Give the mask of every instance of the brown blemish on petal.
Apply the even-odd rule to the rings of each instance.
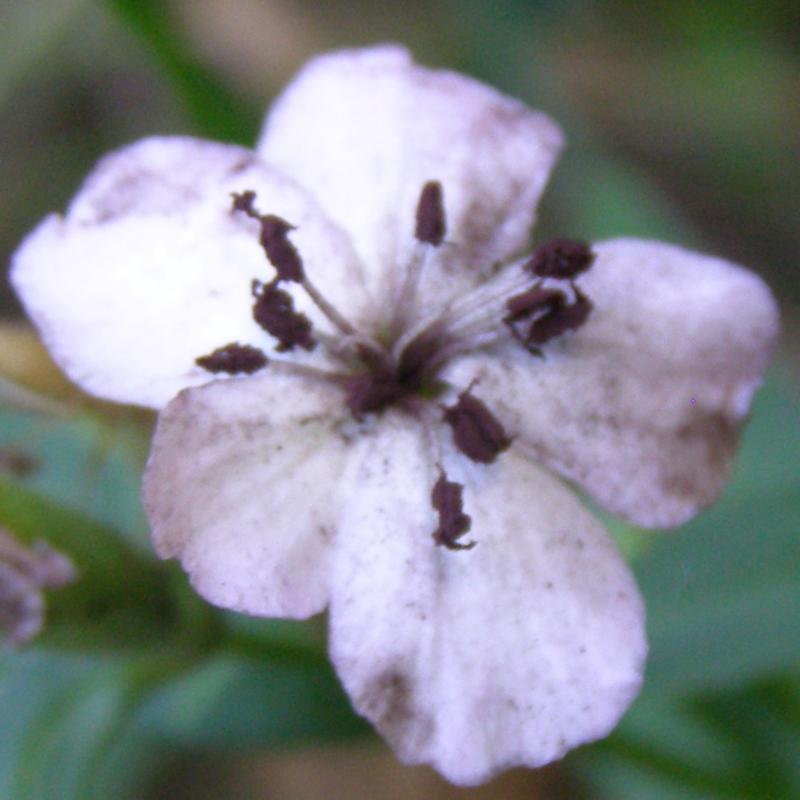
[[[389,668],[379,674],[367,684],[363,691],[355,700],[357,705],[390,739],[402,742],[401,747],[408,750],[421,748],[428,742],[433,732],[433,723],[429,716],[418,711],[413,704],[413,685],[407,675],[395,668]]]
[[[380,720],[388,724],[401,724],[412,717],[409,686],[405,677],[399,672],[388,671],[378,676],[370,686],[370,692],[367,693],[365,705],[373,714],[380,714]]]
[[[727,477],[738,440],[738,427],[725,418],[723,413],[701,413],[678,428],[673,436],[682,449],[689,448],[694,457],[670,460],[664,464],[660,482],[664,493],[688,502],[704,505],[714,500]]]

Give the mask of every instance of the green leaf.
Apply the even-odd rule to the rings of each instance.
[[[174,647],[181,642],[186,646],[198,646],[212,626],[211,610],[185,588],[183,579],[169,566],[160,564],[136,552],[114,530],[0,477],[0,522],[24,543],[45,541],[69,557],[77,570],[78,578],[74,583],[49,593],[48,615],[41,642],[51,646],[72,649],[99,648],[118,651]]]
[[[117,737],[131,723],[143,701],[157,687],[174,674],[177,665],[165,660],[121,660],[77,659],[71,664],[53,657],[44,657],[42,663],[60,671],[60,680],[40,675],[38,683],[54,682],[59,688],[38,705],[14,740],[8,742],[13,755],[10,776],[12,791],[8,794],[18,800],[79,800],[90,797],[117,797],[142,782],[141,759],[130,759],[111,776],[105,775],[102,787],[97,785],[98,770]]]
[[[367,734],[369,727],[354,714],[347,698],[327,663],[299,666],[295,663],[244,660],[233,654],[217,654],[185,679],[164,689],[145,712],[142,723],[156,740],[166,741],[174,746],[202,748],[239,748],[335,739]]]
[[[153,751],[151,741],[146,748],[140,738],[126,750],[124,759],[112,758],[119,740],[128,740],[142,709],[161,686],[176,679],[191,665],[179,659],[156,657],[126,659],[47,652],[39,649],[4,656],[0,661],[0,696],[3,706],[3,724],[0,728],[0,796],[23,800],[83,800],[87,798],[142,796],[134,789],[140,789],[160,754]]]
[[[648,607],[651,653],[643,692],[612,737],[577,755],[572,761],[599,793],[620,800],[651,797],[680,799],[800,797],[800,681],[798,677],[800,638],[797,622],[800,617],[800,495],[795,487],[800,470],[800,417],[791,384],[773,375],[757,399],[734,478],[723,500],[678,532],[657,534],[652,547],[634,564]]]
[[[635,566],[647,603],[651,644],[650,664],[647,676],[648,691],[680,694],[740,685],[797,667],[800,648],[800,571],[800,496],[796,484],[800,469],[800,416],[778,381],[772,379],[757,399],[750,425],[746,431],[735,477],[722,500],[676,533],[666,533]]]
[[[637,800],[641,797],[676,798],[743,798],[757,800],[800,796],[800,720],[797,689],[798,682],[796,678],[680,701],[657,699],[649,693],[640,699],[618,729],[609,739],[573,756],[571,762],[604,795],[620,800]]]
[[[199,134],[216,140],[247,143],[254,141],[258,129],[259,115],[246,107],[216,75],[191,55],[172,17],[168,5],[157,0],[105,0],[105,4],[126,23],[130,30],[147,43],[193,119]]]
[[[31,470],[18,478],[24,485],[128,535],[133,541],[146,543],[147,526],[140,500],[140,481],[149,442],[150,427],[138,417],[126,417],[123,411],[115,417],[102,417],[97,412],[77,411],[71,416],[49,416],[45,414],[0,407],[0,447],[5,452],[18,454],[31,462]]]
[[[593,241],[626,236],[649,238],[698,246],[685,222],[666,198],[638,168],[608,155],[589,142],[583,141],[567,151],[555,174],[545,200],[545,208],[551,211],[562,230],[547,231],[545,226],[536,232],[537,238],[544,241],[549,235],[569,231],[570,235]]]
[[[366,736],[370,728],[353,713],[329,666],[299,667],[292,664],[258,663],[233,654],[219,654],[195,663],[158,659],[103,659],[30,652],[5,661],[0,686],[5,722],[0,731],[0,796],[23,800],[82,800],[86,798],[139,796],[147,777],[166,761],[188,751],[255,748]]]

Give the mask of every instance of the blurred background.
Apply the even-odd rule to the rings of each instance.
[[[772,285],[783,309],[782,349],[756,404],[734,479],[720,503],[674,534],[647,534],[610,523],[633,563],[647,601],[652,648],[646,688],[615,734],[545,770],[513,772],[478,790],[453,790],[427,769],[402,768],[351,711],[325,659],[323,623],[295,624],[248,620],[210,610],[192,595],[177,569],[153,562],[137,491],[152,418],[89,400],[67,384],[42,353],[5,281],[0,285],[0,523],[25,542],[44,537],[73,556],[83,576],[79,584],[49,594],[48,627],[30,646],[0,649],[0,797],[24,798],[374,798],[759,798],[800,798],[800,422],[798,401],[800,190],[800,4],[790,0],[641,2],[438,0],[398,3],[361,0],[1,0],[0,13],[0,249],[4,266],[20,239],[46,212],[63,209],[94,162],[107,150],[149,134],[182,133],[251,145],[268,103],[305,60],[320,51],[396,39],[409,45],[422,63],[466,72],[547,112],[563,125],[569,145],[545,198],[537,239],[557,234],[589,239],[626,235],[659,238],[713,253],[756,269]]]

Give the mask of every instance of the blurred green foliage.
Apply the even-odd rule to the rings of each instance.
[[[644,691],[611,738],[574,758],[611,797],[706,798],[790,798],[800,794],[800,629],[795,622],[800,618],[800,492],[796,489],[800,468],[800,419],[791,383],[773,378],[759,395],[744,440],[735,476],[721,502],[674,533],[649,535],[658,540],[634,565],[647,602],[651,651]]]
[[[80,580],[51,594],[47,627],[28,653],[0,652],[0,695],[3,699],[4,723],[0,730],[0,796],[20,800],[121,796],[140,788],[164,752],[176,754],[190,747],[240,747],[325,738],[339,739],[366,730],[352,712],[329,666],[316,628],[279,621],[253,621],[213,610],[190,590],[183,575],[172,565],[165,565],[129,543],[131,536],[97,520],[104,509],[112,509],[126,486],[129,503],[137,505],[140,464],[116,461],[131,432],[120,426],[95,434],[108,424],[84,412],[69,420],[38,419],[47,436],[31,439],[31,412],[0,410],[0,448],[25,452],[37,466],[25,479],[0,478],[0,521],[22,542],[46,541],[72,558]],[[66,451],[70,464],[59,463]],[[32,491],[31,484],[51,494]]]
[[[75,558],[82,583],[50,594],[49,625],[35,648],[0,655],[0,798],[134,797],[166,759],[181,753],[363,734],[325,659],[318,626],[245,620],[209,608],[195,597],[178,571],[153,561],[137,490],[147,441],[147,427],[86,407],[58,417],[8,406],[0,410],[0,448],[30,456],[33,472],[0,478],[0,521],[26,542],[43,537]],[[464,1],[408,4],[406,32],[422,58],[466,70],[549,110],[562,121],[573,143],[543,208],[542,235],[553,232],[587,236],[641,235],[688,243],[757,266],[789,299],[800,300],[793,259],[800,248],[796,186],[800,185],[798,83],[800,15],[792,2],[612,3]],[[800,425],[796,384],[787,355],[759,397],[734,481],[719,504],[674,534],[644,534],[635,565],[648,605],[652,650],[647,681],[641,697],[612,737],[568,757],[564,766],[582,779],[588,798],[787,798],[800,796]],[[1,135],[0,180],[16,189],[0,199],[0,245],[7,253],[41,213],[66,201],[83,173],[103,150],[140,134],[180,131],[243,143],[252,141],[263,104],[279,83],[267,75],[257,98],[207,55],[185,24],[192,4],[123,1],[37,0],[0,8],[0,108],[7,122]],[[329,47],[394,37],[386,3],[315,3],[297,25],[316,13]],[[288,29],[298,40],[296,57],[277,71],[286,74],[305,57],[303,31]],[[435,37],[425,21],[433,15],[448,33]],[[242,41],[269,34],[242,29]]]
[[[190,117],[198,134],[212,139],[233,142],[249,142],[255,139],[260,113],[236,98],[235,94],[209,69],[192,57],[166,4],[157,0],[107,0],[107,5],[118,13],[132,31],[148,44],[164,75],[172,84]]]

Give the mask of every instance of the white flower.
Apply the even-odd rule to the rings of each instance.
[[[26,643],[40,632],[44,624],[45,610],[44,589],[63,587],[77,578],[75,569],[68,557],[41,541],[35,541],[31,547],[25,547],[0,525],[0,643],[4,636],[13,646]]]
[[[561,146],[561,133],[550,119],[463,76],[419,68],[396,46],[317,57],[293,82],[270,113],[256,151],[184,138],[151,138],[106,157],[87,180],[64,217],[50,216],[25,240],[14,260],[13,281],[49,347],[71,377],[90,392],[114,400],[162,408],[143,489],[158,554],[180,559],[197,591],[214,604],[252,614],[302,618],[329,608],[331,658],[354,704],[409,762],[428,762],[457,784],[473,784],[515,764],[542,765],[611,730],[639,690],[646,651],[643,606],[633,579],[609,537],[560,478],[574,482],[603,506],[642,526],[676,526],[714,499],[725,481],[739,430],[769,358],[777,327],[776,305],[762,281],[738,266],[667,245],[635,240],[549,243],[525,258],[534,209]]]

